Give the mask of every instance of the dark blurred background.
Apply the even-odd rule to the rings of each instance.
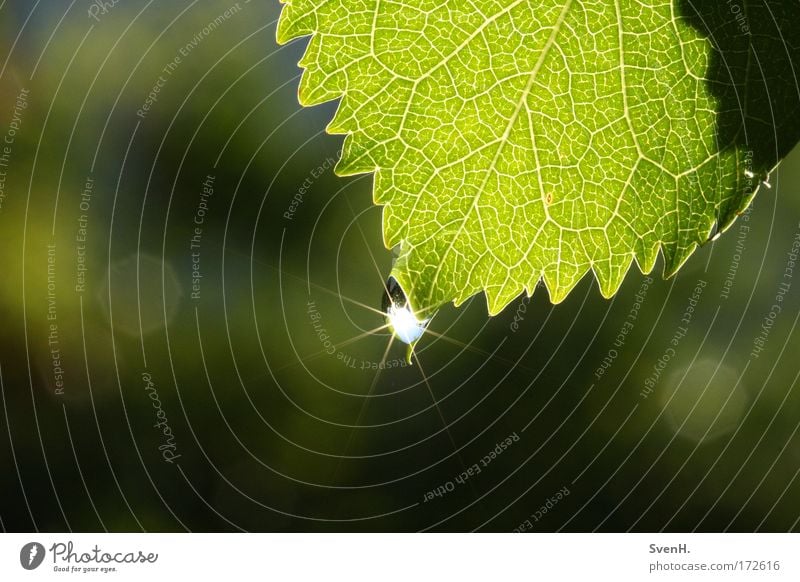
[[[271,1],[90,2],[8,0],[0,4],[0,354],[0,524],[4,530],[215,531],[472,530],[523,531],[783,531],[800,529],[800,390],[799,386],[800,266],[794,264],[800,240],[800,151],[790,155],[745,214],[719,239],[699,250],[673,280],[631,271],[617,297],[606,302],[589,278],[561,305],[552,307],[543,289],[489,319],[483,297],[440,311],[418,349],[419,364],[406,366],[402,346],[390,344],[377,309],[393,254],[382,245],[380,209],[371,204],[371,177],[338,178],[331,171],[342,139],[323,132],[336,104],[302,110],[295,100],[304,42],[279,48],[274,41],[279,4]]]

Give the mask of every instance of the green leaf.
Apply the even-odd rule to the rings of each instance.
[[[392,273],[403,286],[415,310],[425,312],[452,300],[457,304],[484,290],[490,313],[495,314],[523,291],[529,294],[542,279],[553,302],[560,302],[590,270],[605,298],[615,294],[634,259],[644,273],[651,272],[661,251],[667,276],[677,271],[698,245],[727,228],[749,204],[759,184],[800,137],[799,53],[800,3],[796,0],[451,0],[287,0],[278,27],[278,42],[313,35],[300,65],[305,68],[298,94],[303,106],[342,99],[328,132],[348,135],[336,170],[340,175],[374,172],[374,201],[383,206],[384,241],[388,248],[400,244],[400,255]]]

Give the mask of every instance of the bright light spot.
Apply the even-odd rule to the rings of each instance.
[[[749,170],[745,170],[744,174],[746,178],[751,179],[754,177],[754,173],[753,172]]]
[[[749,396],[739,377],[739,372],[733,368],[719,363],[719,356],[696,361],[687,368],[677,369],[668,376],[661,392],[660,399],[664,414],[664,419],[672,431],[682,438],[699,443],[706,443],[735,431],[750,405]]]
[[[97,290],[98,301],[109,322],[113,322],[114,329],[132,337],[140,337],[164,328],[172,322],[183,302],[184,290],[176,270],[168,261],[164,262],[158,254],[138,253],[112,262]]]
[[[387,316],[390,327],[395,336],[406,344],[411,344],[417,341],[423,334],[428,320],[419,320],[410,309],[409,307],[392,304],[387,312]]]

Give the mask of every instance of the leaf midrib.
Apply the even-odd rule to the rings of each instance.
[[[526,102],[536,78],[558,35],[574,0],[567,0],[564,5],[556,21],[536,63],[531,72],[527,83],[518,100],[515,110],[506,126],[502,137],[498,145],[497,151],[485,173],[485,177],[473,199],[472,203],[444,253],[434,273],[429,293],[433,293],[446,258],[452,250],[456,241],[461,234],[470,216],[475,210],[506,143],[511,130]],[[542,182],[539,158],[535,138],[535,133],[531,125],[531,137],[536,166],[536,172],[541,194],[545,190]],[[485,237],[485,230],[480,228],[487,250],[491,254],[491,246]],[[476,213],[479,223],[481,220],[480,213]],[[428,296],[427,303],[432,299]],[[547,220],[551,220],[548,214]]]

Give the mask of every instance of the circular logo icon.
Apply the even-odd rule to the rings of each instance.
[[[42,544],[35,542],[30,542],[23,546],[20,552],[20,562],[23,568],[27,570],[33,570],[40,566],[45,557],[45,549]]]

